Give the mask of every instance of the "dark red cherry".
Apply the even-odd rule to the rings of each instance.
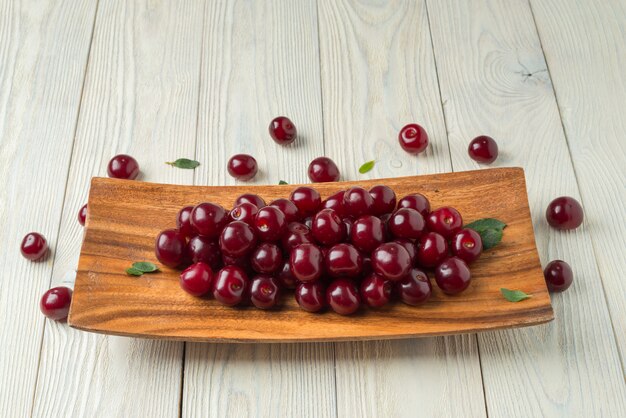
[[[431,212],[426,219],[426,223],[429,230],[440,234],[446,238],[450,239],[457,232],[463,227],[463,221],[461,215],[454,207],[441,207]]]
[[[228,223],[228,215],[224,208],[219,205],[211,203],[199,203],[191,212],[190,222],[196,232],[215,240],[220,234],[225,225]]]
[[[402,238],[398,238],[393,240],[393,242],[397,243],[404,247],[406,249],[409,254],[411,261],[411,265],[415,264],[417,260],[417,250],[416,246],[411,240]]]
[[[331,209],[322,209],[317,213],[313,219],[311,229],[313,236],[318,243],[329,246],[340,242],[344,239],[345,233],[345,227],[339,216]]]
[[[318,157],[312,161],[309,165],[308,170],[308,175],[310,180],[315,183],[322,182],[333,182],[338,181],[340,177],[340,173],[338,168],[334,161],[329,158],[325,157]]]
[[[181,273],[179,282],[182,289],[194,296],[203,296],[212,290],[213,273],[209,265],[199,262],[190,266]]]
[[[435,276],[437,284],[444,293],[452,295],[457,294],[465,290],[469,286],[471,279],[471,275],[470,270],[466,263],[461,259],[457,257],[450,257],[438,265],[435,270]]]
[[[412,268],[406,276],[396,283],[397,292],[401,300],[408,305],[416,306],[424,303],[431,297],[432,291],[432,285],[426,273],[417,268]]]
[[[109,161],[107,169],[108,176],[112,178],[124,179],[133,180],[137,178],[140,172],[139,166],[136,160],[132,157],[128,155],[123,154],[119,154],[114,157]]]
[[[263,242],[252,252],[250,258],[252,267],[256,272],[268,274],[277,271],[281,266],[283,261],[282,258],[282,253],[278,246],[272,243]]]
[[[483,248],[481,236],[475,230],[467,228],[461,230],[455,234],[452,240],[452,251],[454,255],[462,259],[468,264],[473,262],[480,257]]]
[[[179,231],[172,229],[162,231],[157,237],[155,245],[155,255],[160,262],[166,266],[173,268],[178,266],[185,261],[186,251],[185,251],[187,243],[185,238]]]
[[[343,200],[345,191],[340,191],[330,196],[322,202],[322,208],[331,209],[335,210],[336,213],[342,218],[346,216],[343,204]]]
[[[544,275],[548,289],[552,292],[562,292],[569,288],[573,281],[573,273],[569,264],[561,260],[554,260],[549,263],[544,270]]]
[[[279,269],[276,274],[276,278],[279,285],[286,289],[295,289],[298,282],[291,270],[289,259],[283,260]]]
[[[254,248],[257,242],[255,234],[252,228],[246,223],[239,221],[235,221],[230,223],[223,229],[219,239],[220,248],[223,254],[232,257],[241,257],[251,252]]]
[[[581,225],[584,217],[583,208],[577,200],[571,197],[563,196],[555,199],[550,203],[546,211],[546,217],[549,224],[556,229],[563,230],[569,230],[574,229]]]
[[[85,204],[80,210],[78,214],[78,220],[80,224],[80,225],[84,226],[86,221],[87,213],[87,204]]]
[[[249,276],[255,273],[253,268],[252,268],[250,256],[246,255],[238,257],[232,257],[222,253],[222,266],[235,266],[240,268],[245,271]]]
[[[297,135],[297,131],[295,126],[290,119],[284,116],[280,116],[275,118],[271,121],[268,129],[270,135],[275,142],[281,145],[286,145],[290,144],[295,140]]]
[[[419,193],[413,193],[415,194],[408,195],[402,198],[398,203],[398,208],[410,208],[418,211],[425,219],[430,212],[430,203],[428,199],[423,195]]]
[[[323,260],[322,253],[317,245],[304,243],[299,245],[292,250],[290,256],[290,264],[293,275],[299,280],[303,282],[316,280],[320,278],[323,271]]]
[[[343,204],[346,214],[355,218],[372,213],[374,202],[372,197],[367,190],[357,186],[349,188],[345,193],[344,196]]]
[[[48,252],[48,247],[47,242],[43,235],[35,232],[31,232],[26,235],[23,239],[20,247],[22,256],[27,259],[33,261],[41,261],[47,258]]]
[[[390,301],[392,293],[392,283],[376,273],[372,273],[363,279],[360,285],[360,295],[362,300],[369,306],[375,308],[382,307]]]
[[[444,259],[448,257],[448,244],[445,238],[439,234],[434,232],[430,232],[425,234],[420,238],[417,249],[417,261],[420,266],[425,267],[434,267],[441,263]]]
[[[279,300],[280,290],[278,285],[273,277],[261,274],[254,277],[253,278],[250,285],[250,296],[252,304],[259,309],[270,309],[276,306]]]
[[[273,200],[269,205],[277,208],[283,212],[285,216],[287,223],[299,221],[300,217],[299,211],[297,207],[293,202],[289,200],[284,198]]]
[[[253,178],[256,174],[258,170],[257,162],[254,157],[246,154],[236,154],[229,159],[227,166],[228,173],[233,177],[239,180],[243,181],[247,181]]]
[[[361,255],[353,245],[344,243],[340,243],[331,247],[325,257],[325,262],[326,270],[331,277],[356,277],[362,272],[363,261]]]
[[[304,186],[302,186],[297,188],[291,193],[290,200],[297,206],[301,216],[307,217],[315,214],[321,205],[321,198],[318,192],[314,189]]]
[[[281,241],[283,250],[288,253],[292,251],[292,249],[301,244],[306,243],[314,243],[314,238],[310,229],[305,225],[301,223],[297,222],[293,222],[288,224],[287,229],[283,236]]]
[[[254,226],[254,221],[257,214],[259,210],[257,206],[249,202],[242,202],[234,207],[229,213],[229,221],[241,221],[251,226]]]
[[[213,295],[216,300],[221,303],[228,306],[234,306],[242,302],[248,283],[248,277],[243,269],[236,266],[226,266],[219,271],[215,277],[213,289]]]
[[[259,209],[267,205],[266,204],[264,200],[264,199],[259,196],[255,194],[241,194],[235,201],[234,206],[236,206],[240,204],[245,202],[250,203],[254,205]]]
[[[352,229],[353,225],[353,219],[349,217],[345,217],[341,220],[344,226],[345,235],[344,236],[346,239],[346,241],[350,239]]]
[[[193,236],[197,234],[197,232],[191,223],[191,214],[193,210],[194,206],[185,206],[178,212],[176,220],[176,228],[188,239]]]
[[[417,211],[410,208],[401,208],[392,214],[392,215],[387,224],[392,235],[397,238],[416,239],[420,237],[424,230],[425,226],[424,217]]]
[[[222,256],[221,251],[217,242],[201,235],[196,235],[190,239],[187,245],[187,255],[192,263],[202,262],[208,264],[215,272],[221,268],[222,260]]]
[[[498,156],[498,146],[495,140],[488,136],[483,135],[475,138],[469,143],[468,152],[469,156],[474,160],[480,163],[489,164],[496,160]]]
[[[401,147],[407,152],[411,154],[417,154],[423,152],[427,148],[429,141],[428,136],[424,128],[417,124],[408,124],[401,129],[398,137]]]
[[[300,307],[306,311],[311,312],[318,312],[326,306],[325,291],[325,286],[319,281],[314,282],[307,282],[298,284],[295,293],[295,298]]]
[[[393,190],[387,186],[382,185],[378,185],[371,188],[369,192],[373,199],[373,203],[372,212],[373,215],[381,215],[393,212],[396,206],[396,196]]]
[[[58,287],[52,288],[45,292],[40,301],[40,309],[43,314],[50,319],[58,321],[66,319],[68,315],[72,297],[72,290],[66,287]]]
[[[397,281],[407,274],[411,266],[411,261],[410,256],[406,249],[401,245],[394,242],[388,242],[377,247],[372,253],[371,260],[374,271],[385,278],[393,281]]]
[[[284,213],[279,209],[273,206],[267,206],[260,209],[257,214],[254,223],[256,231],[256,235],[263,241],[276,241],[280,239],[285,232],[287,227],[287,224]]]
[[[351,280],[345,279],[337,279],[328,286],[326,293],[326,301],[333,311],[342,315],[349,315],[357,311],[360,306],[360,296],[357,288]]]
[[[385,241],[385,232],[383,223],[379,218],[371,215],[366,215],[359,218],[352,224],[350,238],[353,245],[359,250],[369,255],[374,250]]]

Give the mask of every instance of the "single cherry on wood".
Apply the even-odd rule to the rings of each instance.
[[[577,200],[571,197],[563,196],[555,199],[550,203],[546,211],[546,217],[548,222],[553,228],[561,230],[570,230],[576,228],[582,224],[584,217],[583,208]]]
[[[567,290],[571,285],[573,281],[573,273],[569,264],[561,260],[553,260],[544,268],[544,277],[549,291],[554,292],[561,292]]]
[[[401,208],[392,214],[387,224],[392,235],[397,238],[416,239],[421,236],[425,228],[425,224],[423,216],[416,210],[409,208]]]
[[[312,233],[309,227],[302,223],[298,222],[293,222],[288,224],[287,229],[283,236],[281,240],[282,247],[285,252],[290,253],[292,249],[303,243],[314,243],[314,238]]]
[[[479,163],[490,164],[496,160],[498,156],[498,145],[494,139],[484,134],[473,139],[468,146],[468,153],[471,158]]]
[[[417,254],[417,261],[420,266],[425,267],[435,267],[446,258],[447,258],[449,249],[447,241],[442,235],[434,232],[428,232],[421,237],[418,243]]]
[[[418,154],[422,152],[427,148],[429,141],[428,135],[422,126],[413,123],[407,125],[402,128],[399,134],[398,139],[402,148],[407,152],[411,154]]]
[[[337,166],[334,161],[327,157],[319,157],[311,161],[308,168],[308,176],[311,181],[315,183],[330,182],[334,182],[339,180],[340,176],[340,172]]]
[[[329,246],[341,242],[345,236],[345,226],[343,223],[341,218],[331,209],[322,209],[313,217],[311,229],[313,236],[318,243]]]
[[[355,218],[365,215],[371,214],[374,206],[374,201],[369,192],[361,187],[356,186],[350,188],[345,192],[343,202],[343,207],[346,213]]]
[[[385,232],[383,222],[378,217],[370,215],[366,215],[359,218],[351,224],[350,240],[353,245],[359,250],[367,254],[369,254],[385,241]]]
[[[437,284],[444,293],[451,295],[457,294],[467,289],[471,281],[471,273],[469,268],[463,260],[457,257],[450,257],[438,265],[435,270],[435,276]]]
[[[236,154],[230,158],[227,165],[227,169],[230,175],[235,178],[242,181],[247,181],[253,178],[256,174],[258,170],[258,166],[257,162],[255,158],[249,155],[245,154]]]
[[[292,143],[296,138],[297,134],[297,130],[295,126],[292,121],[288,118],[284,116],[280,116],[273,119],[270,123],[268,130],[271,137],[274,141],[280,145],[287,145]]]
[[[178,212],[176,220],[176,227],[179,231],[182,234],[188,239],[197,234],[198,233],[195,229],[191,223],[191,214],[194,208],[193,206],[185,206]]]
[[[36,232],[33,232],[26,234],[21,243],[20,249],[23,256],[25,258],[32,261],[42,261],[47,257],[48,253],[48,245],[46,240],[43,235]]]
[[[265,242],[257,246],[257,247],[252,253],[250,257],[252,267],[256,272],[268,274],[276,272],[281,266],[283,261],[282,258],[282,253],[280,249],[276,244]]]
[[[72,290],[66,287],[58,287],[52,288],[45,292],[40,301],[40,309],[43,314],[50,319],[58,321],[66,319],[68,315],[72,297]]]
[[[272,242],[280,239],[287,228],[287,222],[284,213],[279,209],[273,206],[267,206],[260,209],[259,210],[255,218],[254,223],[256,235],[263,241],[268,241]]]
[[[108,164],[107,169],[108,176],[112,178],[133,180],[137,178],[140,172],[139,165],[137,161],[132,157],[128,155],[124,154],[120,154],[115,156],[110,160]]]

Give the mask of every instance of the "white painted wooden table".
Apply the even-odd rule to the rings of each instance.
[[[327,416],[564,417],[626,417],[625,363],[626,359],[626,197],[626,2],[622,0],[416,0],[394,1],[318,0],[226,1],[0,0],[0,416],[7,417]],[[338,163],[346,180],[481,168],[466,156],[467,141],[479,134],[493,135],[502,150],[496,166],[525,166],[537,242],[543,263],[558,257],[569,261],[575,272],[575,284],[567,292],[553,296],[556,321],[539,327],[462,336],[400,341],[323,344],[193,344],[141,340],[84,333],[44,319],[37,306],[40,295],[76,267],[82,232],[75,215],[87,198],[89,178],[105,174],[106,162],[117,153],[130,153],[139,160],[145,181],[191,184],[232,184],[224,169],[227,157],[242,150],[253,154],[262,168],[255,183],[305,182],[305,166],[315,156],[328,155]],[[547,227],[543,213],[549,201],[560,194],[579,198],[586,210],[585,224],[574,232],[559,232]],[[425,125],[433,145],[417,159],[402,152],[395,139],[400,126],[413,121]],[[46,263],[29,263],[18,254],[20,238],[32,229],[44,233],[54,251]],[[267,137],[267,122],[280,113],[292,117],[302,137],[295,147],[278,147]],[[162,163],[180,157],[194,157],[203,163],[195,172],[173,169]],[[379,163],[365,176],[358,175],[358,165],[373,158]]]

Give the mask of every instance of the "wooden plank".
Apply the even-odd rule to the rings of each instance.
[[[566,292],[552,297],[556,320],[548,325],[526,329],[478,334],[487,407],[490,416],[623,416],[626,390],[602,286],[596,265],[587,224],[573,232],[560,232],[548,227],[544,214],[546,206],[557,195],[570,195],[578,198],[578,189],[550,80],[528,3],[493,0],[469,2],[429,2],[429,11],[436,59],[449,136],[452,158],[455,170],[465,170],[480,167],[466,155],[468,142],[478,134],[490,134],[499,142],[501,153],[494,166],[519,165],[526,169],[530,201],[539,250],[543,263],[560,257],[571,264],[576,276],[574,285]]]
[[[394,1],[389,3],[321,0],[319,4],[320,16],[320,39],[326,154],[336,160],[346,180],[450,171],[451,167],[427,20],[425,1]],[[414,416],[417,410],[423,415],[470,416],[485,416],[480,367],[474,335],[389,342],[344,343],[336,344],[338,416]],[[432,143],[426,153],[416,157],[406,154],[397,143],[397,132],[408,122],[421,122],[429,134]],[[371,159],[378,160],[374,170],[363,176],[358,174],[358,166]],[[461,402],[446,402],[445,408],[431,399],[459,399]]]
[[[192,184],[193,172],[169,167],[163,162],[194,155],[201,47],[203,3],[194,1],[178,2],[141,1],[137,2],[100,2],[67,188],[52,284],[60,284],[66,272],[75,269],[83,230],[76,220],[77,210],[86,202],[90,178],[95,175],[105,175],[107,162],[116,153],[127,153],[136,157],[142,170],[143,180]],[[179,412],[183,350],[183,344],[94,335],[71,329],[67,325],[47,322],[43,345],[38,383],[34,401],[34,416],[176,416]]]
[[[226,171],[226,162],[231,155],[242,152],[253,154],[261,169],[253,183],[275,184],[282,179],[290,183],[305,182],[308,162],[323,153],[323,148],[316,6],[313,0],[298,2],[287,1],[223,2],[213,0],[206,7],[197,152],[197,158],[212,162],[196,170],[196,184],[236,184]],[[284,345],[223,345],[187,344],[182,412],[184,416],[228,416],[250,414],[263,416],[282,415],[287,410],[301,416],[335,416],[333,353],[326,344]],[[291,146],[281,147],[275,144],[266,133],[271,118],[285,114],[296,124],[300,139]]]
[[[626,232],[626,175],[624,169],[626,158],[626,121],[622,115],[626,101],[626,82],[624,78],[626,63],[626,4],[622,1],[594,1],[578,2],[574,8],[570,2],[558,1],[532,1],[531,4],[560,110],[562,120],[585,209],[586,223],[589,229],[622,360],[622,367],[626,369],[626,332],[622,332],[626,319],[626,281],[622,278],[626,267],[626,258],[623,251]]]
[[[35,387],[44,320],[38,305],[39,298],[48,287],[55,253],[64,192],[96,8],[96,2],[28,1],[0,1],[0,224],[0,346],[0,410],[4,416],[16,417],[30,415]],[[31,263],[21,257],[18,247],[24,235],[33,230],[43,233],[52,249],[52,254],[45,262]]]

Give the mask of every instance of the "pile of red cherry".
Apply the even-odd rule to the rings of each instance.
[[[177,229],[163,230],[156,239],[155,253],[161,263],[170,267],[187,267],[180,276],[180,287],[194,296],[212,295],[218,302],[230,306],[252,304],[258,308],[267,309],[277,306],[282,292],[288,289],[295,289],[295,299],[302,309],[314,313],[328,307],[340,314],[347,315],[356,312],[362,304],[376,309],[396,298],[410,305],[420,305],[431,297],[431,283],[424,269],[433,269],[436,283],[447,295],[464,291],[470,285],[471,275],[468,265],[477,259],[482,251],[481,235],[471,229],[464,229],[461,214],[453,207],[442,207],[431,211],[428,199],[420,194],[411,194],[397,201],[394,190],[379,184],[368,191],[360,187],[353,187],[335,194],[323,201],[315,188],[297,187],[287,199],[277,199],[267,205],[260,196],[248,194],[239,196],[230,212],[217,204],[203,203],[181,209],[177,217]]]

